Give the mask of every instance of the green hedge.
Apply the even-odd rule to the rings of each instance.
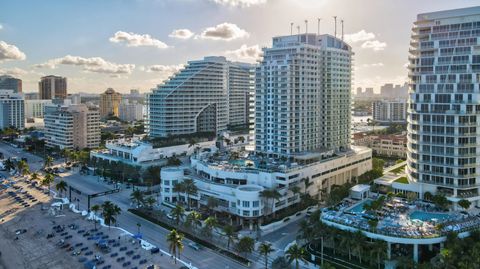
[[[188,233],[182,231],[185,235],[185,237],[199,244],[211,249],[240,263],[245,266],[249,266],[251,262],[247,259],[232,252],[223,249],[218,247],[211,243]],[[146,214],[146,213],[136,209],[128,209],[128,211],[151,222],[156,224],[168,230],[179,229],[174,227],[155,218],[150,215]]]

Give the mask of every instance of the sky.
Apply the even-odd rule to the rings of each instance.
[[[296,30],[298,24],[301,32],[305,32],[305,20],[308,20],[308,32],[318,32],[317,21],[321,17],[320,32],[334,35],[334,21],[333,16],[337,16],[338,36],[341,35],[340,20],[344,20],[344,39],[352,45],[355,54],[354,87],[374,87],[376,91],[385,83],[404,83],[407,78],[406,66],[412,24],[417,14],[421,13],[480,5],[480,0],[256,0],[108,0],[96,1],[74,0],[0,0],[0,74],[9,74],[22,79],[24,92],[38,91],[38,80],[45,75],[56,75],[68,77],[68,93],[82,92],[99,93],[111,87],[120,92],[127,92],[134,88],[147,93],[191,60],[199,60],[206,56],[221,55],[231,60],[255,63],[263,47],[270,47],[273,36],[289,34],[291,22]]]

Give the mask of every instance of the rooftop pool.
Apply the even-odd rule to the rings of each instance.
[[[357,204],[353,207],[348,210],[349,212],[356,213],[361,213],[365,211],[364,208],[364,204],[369,204],[373,201],[369,199],[366,199]]]
[[[409,215],[410,219],[417,219],[423,221],[429,221],[433,219],[442,220],[448,219],[449,218],[449,214],[443,213],[435,213],[420,211],[414,211]]]

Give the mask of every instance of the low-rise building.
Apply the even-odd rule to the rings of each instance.
[[[210,197],[216,199],[219,203],[217,210],[227,212],[237,217],[241,223],[245,220],[255,223],[262,217],[290,206],[300,201],[300,195],[292,191],[293,186],[298,186],[301,193],[307,193],[314,197],[321,198],[322,192],[328,193],[332,186],[345,184],[371,169],[371,150],[363,147],[352,147],[351,151],[344,153],[326,152],[314,162],[302,164],[283,159],[276,159],[264,157],[264,155],[242,152],[219,153],[203,152],[192,156],[190,167],[169,167],[161,169],[161,198],[163,202],[174,203],[180,200],[185,201],[185,196],[181,193],[173,192],[173,186],[187,178],[194,180],[198,190],[198,194],[190,197],[200,204],[206,205]],[[263,196],[262,191],[273,189],[280,193],[280,198],[276,201]]]
[[[142,141],[140,136],[135,136],[131,138],[124,138],[106,141],[105,145],[106,149],[92,150],[90,154],[90,158],[95,158],[99,160],[105,160],[111,162],[120,162],[131,165],[144,167],[153,165],[164,164],[166,158],[181,155],[191,155],[197,147],[202,148],[215,148],[215,141],[202,142],[192,146],[188,144],[157,148],[148,142]]]
[[[0,90],[0,130],[9,127],[13,127],[19,129],[24,129],[25,125],[24,108],[24,99],[21,93],[14,92],[14,90]]]
[[[407,146],[407,139],[406,134],[388,135],[375,135],[362,132],[353,134],[353,143],[358,146],[363,146],[371,148],[373,153],[379,155],[393,157],[406,158]]]

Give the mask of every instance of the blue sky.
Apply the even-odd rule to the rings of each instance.
[[[189,60],[199,59],[209,55],[224,55],[233,60],[254,62],[261,47],[271,45],[271,36],[289,34],[291,22],[301,26],[301,32],[305,31],[304,20],[309,19],[309,32],[317,32],[317,18],[322,18],[321,33],[333,33],[333,15],[345,20],[345,36],[355,50],[355,86],[370,86],[377,87],[386,82],[402,83],[406,78],[407,72],[404,66],[407,61],[410,30],[418,13],[479,5],[480,1],[466,0],[449,1],[445,0],[292,0],[104,0],[98,1],[60,0],[0,0],[0,73],[12,74],[24,79],[24,91],[36,91],[40,76],[50,74],[68,76],[69,92],[101,92],[110,86],[124,93],[133,87],[145,92],[164,80]],[[189,29],[180,31],[172,35],[173,30]]]

